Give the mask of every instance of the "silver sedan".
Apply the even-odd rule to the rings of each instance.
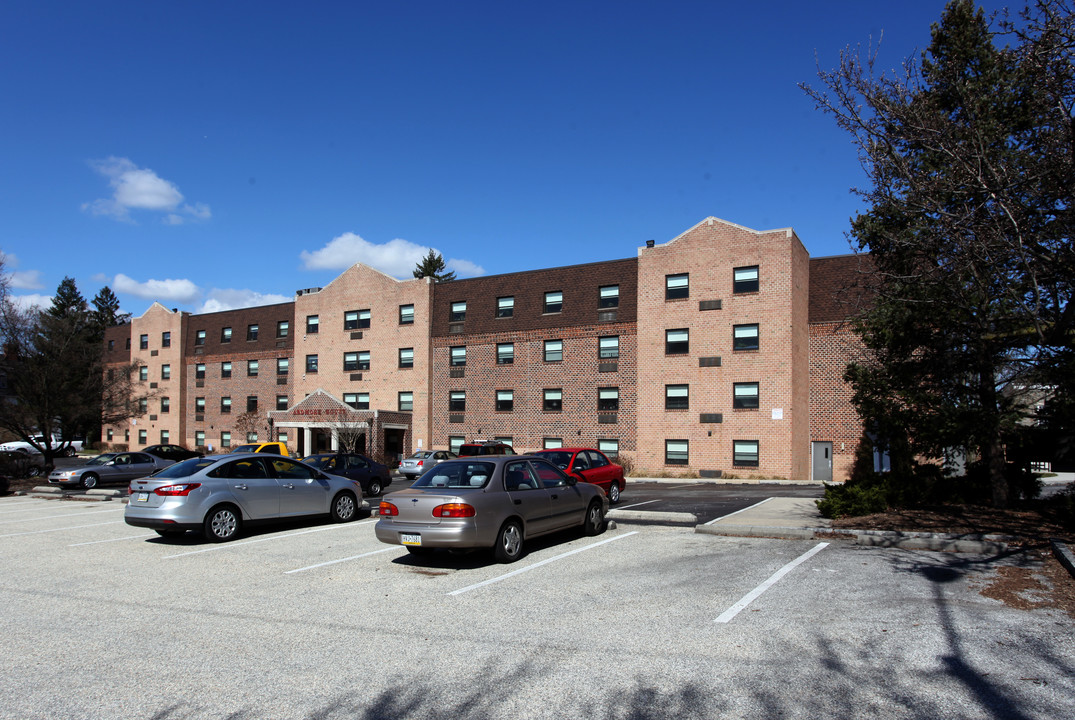
[[[376,537],[384,543],[403,545],[413,554],[427,553],[436,548],[492,548],[495,558],[501,562],[512,562],[521,557],[525,539],[574,527],[581,528],[588,536],[604,532],[608,500],[600,487],[587,483],[579,483],[546,460],[531,456],[488,456],[445,461],[421,476],[410,488],[386,495],[380,504],[380,518],[375,527]]]
[[[135,478],[144,477],[172,464],[173,460],[167,460],[142,452],[123,452],[119,453],[107,453],[94,457],[82,465],[53,470],[48,477],[49,483],[64,485],[80,485],[84,488],[92,488],[99,484],[122,482],[126,482]]]
[[[304,516],[330,516],[336,523],[355,520],[362,505],[361,486],[357,481],[325,473],[293,459],[261,453],[244,453],[191,459],[177,463],[155,475],[132,482],[124,519],[130,525],[151,528],[164,537],[179,536],[189,530],[200,531],[207,540],[219,542],[232,539],[240,532],[243,525]]]

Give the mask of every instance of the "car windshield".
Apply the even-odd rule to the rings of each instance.
[[[424,459],[433,454],[427,451],[416,451],[411,457],[411,459]]]
[[[103,454],[95,457],[86,462],[86,466],[97,466],[106,464],[116,456],[113,452],[112,454]]]
[[[573,453],[561,451],[543,451],[536,454],[544,458],[562,468],[566,468],[571,460],[572,454]]]
[[[230,452],[235,453],[256,452],[260,445],[258,442],[253,444],[247,444],[236,447],[231,449]]]
[[[192,458],[169,466],[158,472],[153,475],[154,478],[183,478],[188,477],[213,464],[219,460],[219,458]]]
[[[488,462],[461,462],[447,461],[439,464],[416,480],[412,487],[448,488],[453,489],[473,489],[485,487],[495,470],[495,464]]]

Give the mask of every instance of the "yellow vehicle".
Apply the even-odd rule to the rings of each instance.
[[[282,442],[264,442],[262,443],[250,443],[227,449],[231,453],[260,453],[275,454],[287,457],[295,457]]]

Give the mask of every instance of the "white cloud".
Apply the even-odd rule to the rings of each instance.
[[[201,289],[190,280],[182,279],[148,280],[144,282],[139,282],[123,274],[117,274],[112,283],[113,292],[127,294],[146,299],[190,303],[199,299],[202,294]]]
[[[9,300],[18,308],[24,311],[32,308],[36,308],[44,310],[51,306],[53,297],[39,294],[32,294],[19,296],[9,295]]]
[[[33,270],[28,271],[15,271],[11,273],[10,280],[10,287],[14,289],[25,289],[30,290],[41,289],[43,286],[40,280],[41,271]]]
[[[41,272],[37,270],[28,270],[22,271],[18,270],[19,264],[18,257],[14,254],[4,253],[0,250],[0,261],[2,261],[8,274],[9,285],[11,289],[32,290],[41,289],[43,286],[40,280]]]
[[[143,210],[153,212],[165,213],[162,222],[173,225],[183,224],[187,220],[208,220],[211,216],[209,206],[202,203],[189,204],[183,203],[184,197],[175,184],[160,177],[153,170],[138,167],[127,158],[110,157],[104,160],[91,161],[90,165],[101,175],[107,178],[113,191],[113,196],[82,204],[82,209],[95,215],[109,216],[121,221],[132,222],[131,210]]]
[[[283,303],[292,301],[293,297],[274,294],[263,294],[251,290],[233,289],[214,289],[209,292],[209,297],[196,312],[201,313],[208,313],[243,308]]]
[[[427,254],[430,248],[398,238],[383,244],[370,243],[355,233],[347,232],[335,238],[322,248],[313,252],[303,251],[300,256],[306,270],[342,270],[361,262],[396,278],[411,278],[415,267]],[[446,259],[446,266],[463,278],[485,274],[484,268],[467,260]]]

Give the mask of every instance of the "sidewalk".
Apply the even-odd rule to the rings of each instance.
[[[1010,537],[999,535],[959,534],[884,531],[861,529],[833,529],[829,520],[820,516],[815,499],[773,497],[695,528],[696,533],[740,537],[762,537],[786,539],[808,539],[824,537],[852,540],[860,545],[891,548],[915,549],[982,554],[998,554],[1007,551]],[[1075,577],[1075,555],[1066,543],[1053,540],[1052,546],[1053,553],[1065,568]],[[1069,481],[1058,479],[1052,485],[1066,485]]]

